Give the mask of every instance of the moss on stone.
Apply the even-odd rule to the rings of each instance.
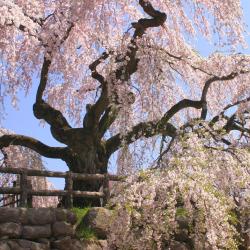
[[[91,240],[96,240],[97,238],[95,232],[90,228],[86,226],[81,223],[83,219],[90,209],[90,207],[79,208],[75,207],[76,208],[72,208],[72,211],[76,214],[77,218],[76,227],[76,234],[77,238],[82,239]]]

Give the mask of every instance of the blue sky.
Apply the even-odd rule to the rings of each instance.
[[[59,144],[51,135],[48,126],[43,127],[39,125],[39,122],[33,115],[32,107],[35,100],[35,93],[37,85],[35,83],[33,88],[26,98],[23,93],[19,93],[19,99],[20,101],[18,110],[15,110],[8,102],[6,106],[7,117],[3,123],[3,127],[11,130],[17,133],[35,137],[48,145],[53,146],[58,146]],[[44,158],[44,162],[47,169],[57,171],[66,171],[68,170],[66,165],[63,161],[59,160]],[[203,55],[206,56],[212,52],[214,48],[206,40],[198,38],[196,45],[196,49]],[[245,21],[248,26],[247,30],[250,34],[250,0],[242,0]],[[57,178],[51,178],[51,180],[57,189],[64,189],[64,180]],[[250,46],[250,36],[249,33],[246,37],[247,44]],[[250,54],[250,48],[241,51],[244,53]]]

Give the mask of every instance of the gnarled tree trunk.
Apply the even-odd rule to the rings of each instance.
[[[107,173],[108,156],[105,151],[105,146],[103,142],[94,135],[87,129],[81,129],[72,133],[68,142],[68,153],[64,160],[68,166],[70,171],[75,173],[98,174],[103,174]],[[102,181],[93,181],[73,180],[73,190],[86,191],[93,191],[98,192],[103,184]],[[100,206],[100,199],[75,197],[73,201],[73,205],[77,207],[90,206]]]

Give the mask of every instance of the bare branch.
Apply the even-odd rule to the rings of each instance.
[[[227,121],[226,125],[223,127],[226,131],[228,133],[231,131],[235,130],[241,132],[242,134],[246,133],[250,135],[250,129],[245,127],[244,128],[244,124],[238,121],[237,120],[237,116],[235,112],[231,117],[223,116]]]
[[[183,109],[193,107],[191,108],[201,109],[203,104],[202,101],[196,101],[187,99],[183,99],[176,104],[170,109],[165,114],[161,120],[161,123],[165,123],[166,122],[170,119],[177,113],[181,110]]]
[[[223,112],[224,112],[228,109],[237,105],[242,104],[248,102],[250,102],[250,97],[244,99],[234,102],[236,103],[230,104],[225,107]]]

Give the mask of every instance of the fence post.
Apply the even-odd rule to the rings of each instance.
[[[105,175],[103,183],[103,191],[104,195],[103,200],[103,206],[105,206],[109,200],[110,196],[109,183],[109,177],[108,173],[106,174]]]
[[[67,192],[66,201],[66,205],[65,203],[66,208],[72,208],[73,206],[73,195],[72,193],[73,189],[73,185],[72,172],[70,171],[68,171],[65,180],[66,183],[65,184]]]
[[[17,202],[18,198],[18,196],[14,194],[10,197],[12,198],[11,201],[13,203],[13,207],[18,206]],[[15,181],[12,182],[12,187],[17,187],[17,182]]]
[[[32,194],[27,194],[27,206],[30,208],[32,208],[32,203],[33,199]],[[32,184],[31,180],[27,180],[27,188],[28,190],[32,190]]]
[[[21,189],[20,202],[20,206],[23,207],[27,207],[28,203],[27,205],[28,192],[27,183],[28,185],[27,181],[28,183],[27,176],[27,171],[25,170],[21,173],[20,184]]]
[[[21,187],[20,182],[20,176],[21,178],[20,174],[17,174],[16,176],[17,180],[16,178],[16,184],[15,182],[16,187]],[[20,207],[20,194],[17,194],[16,197],[16,206],[19,207]]]

